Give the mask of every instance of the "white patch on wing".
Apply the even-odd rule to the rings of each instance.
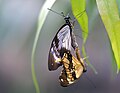
[[[58,40],[59,38],[59,42],[58,46],[59,44],[58,49],[59,49],[63,48],[62,47],[67,49],[70,50],[71,50],[71,41],[70,28],[67,24],[66,26],[65,26],[61,29],[57,35]]]
[[[59,63],[60,58],[56,56],[56,54],[54,50],[53,51],[53,46],[51,49],[51,53],[52,53],[56,63]]]

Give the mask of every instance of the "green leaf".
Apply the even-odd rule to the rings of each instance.
[[[83,43],[82,52],[84,57],[88,56],[86,55],[85,46],[84,48],[88,35],[88,18],[87,14],[85,10],[86,10],[86,0],[71,0],[72,10],[73,13],[81,27],[82,31]],[[87,64],[92,68],[95,73],[97,73],[97,72],[93,66],[92,66],[88,60],[86,60]],[[83,12],[84,10],[85,12],[81,15],[83,16],[78,16],[79,14]]]
[[[119,72],[120,68],[120,30],[119,32],[120,26],[120,20],[119,16],[118,9],[117,5],[116,0],[96,0],[99,12],[101,17],[104,24],[109,37],[112,48],[112,50],[114,55],[115,61],[116,59],[117,69],[117,73]]]
[[[45,20],[49,11],[47,8],[51,8],[55,2],[57,0],[46,0],[39,14],[38,25],[35,37],[32,50],[31,59],[31,66],[32,76],[34,84],[36,91],[36,93],[40,93],[39,85],[36,77],[35,68],[34,64],[35,60],[35,53],[37,45],[37,43],[39,38],[40,32],[44,23]]]

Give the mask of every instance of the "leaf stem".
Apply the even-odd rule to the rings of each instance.
[[[51,8],[55,2],[57,0],[46,0],[43,6],[42,7],[42,8],[39,14],[38,23],[37,31],[35,37],[32,50],[31,59],[31,65],[32,77],[33,81],[36,91],[36,93],[40,93],[40,90],[36,75],[35,70],[35,64],[34,66],[35,60],[35,52],[37,47],[37,43],[39,38],[40,32],[42,28],[43,25],[48,13],[49,12],[47,8]]]

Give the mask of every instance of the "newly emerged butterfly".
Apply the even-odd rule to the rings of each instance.
[[[58,31],[53,40],[51,44],[51,45],[48,58],[48,68],[50,71],[55,70],[59,67],[62,66],[62,70],[60,75],[59,78],[59,79],[61,86],[66,87],[71,84],[72,84],[80,77],[82,73],[86,71],[86,70],[83,59],[81,57],[79,52],[79,48],[77,42],[76,43],[76,38],[73,32],[73,27],[71,26],[73,26],[71,22],[70,21],[70,17],[68,16],[61,15],[64,17],[65,23]],[[71,48],[73,48],[76,54],[76,57],[71,54]],[[50,9],[48,9],[54,12],[56,12]]]

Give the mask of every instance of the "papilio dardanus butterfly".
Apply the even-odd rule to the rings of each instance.
[[[48,58],[48,69],[51,71],[55,70],[59,67],[62,66],[62,70],[60,75],[59,78],[59,79],[61,86],[65,87],[69,86],[69,85],[74,83],[81,75],[82,73],[86,71],[86,69],[84,65],[83,59],[80,56],[78,45],[76,41],[76,38],[73,32],[72,33],[73,28],[72,27],[72,23],[70,21],[70,17],[68,16],[64,16],[65,24],[59,29],[52,42],[51,45]],[[71,54],[71,50],[72,46],[73,48],[76,53],[76,57],[75,57]]]

